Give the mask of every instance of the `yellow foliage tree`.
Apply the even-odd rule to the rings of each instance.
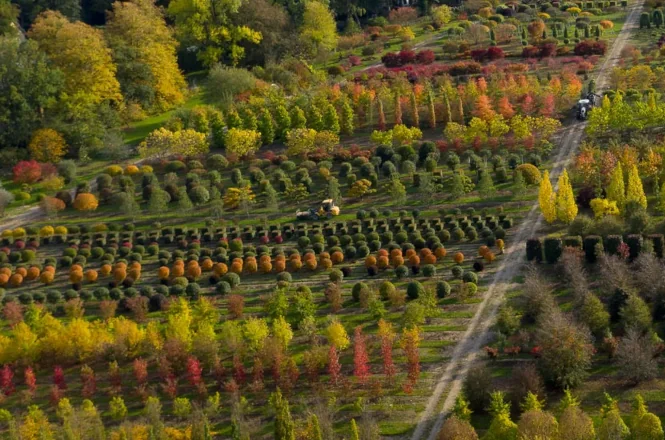
[[[237,155],[241,157],[253,155],[259,148],[261,144],[261,136],[260,132],[253,130],[248,130],[236,128],[232,128],[226,133],[225,142],[226,151]]]
[[[117,69],[101,30],[92,27],[80,21],[71,22],[59,12],[49,10],[39,15],[30,29],[29,37],[38,43],[40,49],[44,51],[56,66],[62,71],[64,80],[64,87],[68,102],[68,108],[75,114],[93,105],[97,105],[106,102],[122,102],[120,87],[115,75]]]
[[[35,131],[28,147],[32,158],[40,162],[46,162],[55,163],[59,162],[66,153],[67,147],[65,140],[57,131],[49,128],[46,128]]]
[[[619,215],[620,212],[617,206],[617,202],[607,199],[595,198],[591,200],[590,205],[596,219],[599,219],[605,216],[610,215]]]
[[[205,134],[196,131],[192,129],[179,130],[174,132],[162,127],[152,132],[139,146],[138,150],[140,155],[145,158],[152,157],[162,157],[177,154],[188,156],[206,154],[209,150],[209,144]]]
[[[152,0],[134,0],[125,2],[114,2],[104,30],[120,69],[124,63],[132,65],[126,67],[146,66],[150,73],[148,80],[144,76],[134,77],[124,74],[121,80],[123,90],[144,88],[149,87],[154,94],[154,99],[146,100],[138,96],[124,96],[129,100],[139,102],[144,108],[151,103],[147,110],[166,111],[184,102],[186,87],[185,79],[178,67],[176,53],[177,43],[172,34],[172,30],[167,26],[162,13]],[[128,60],[125,55],[128,51],[134,55]]]
[[[610,200],[615,202],[620,212],[624,208],[626,199],[624,180],[624,176],[622,167],[621,162],[618,162],[611,174],[609,184],[607,188],[607,198]]]
[[[558,180],[558,190],[556,194],[556,215],[559,220],[564,223],[567,224],[571,223],[577,215],[578,209],[573,192],[569,177],[566,169],[564,169]]]
[[[365,195],[376,192],[376,190],[371,188],[372,184],[369,180],[365,179],[362,179],[355,181],[349,191],[348,196],[352,198],[357,198],[362,200]]]
[[[310,152],[314,151],[317,131],[313,129],[303,128],[297,128],[288,131],[286,138],[287,152],[289,156],[305,155]]]
[[[337,349],[342,350],[346,349],[350,345],[350,341],[347,333],[343,325],[335,318],[329,325],[326,330],[326,335],[330,344],[336,347]]]
[[[73,204],[74,208],[79,211],[93,211],[97,209],[98,205],[98,200],[93,194],[89,193],[81,193],[77,195],[77,196]]]
[[[638,169],[636,165],[633,165],[629,171],[628,178],[628,182],[626,190],[626,202],[627,204],[631,202],[637,203],[640,206],[645,209],[647,208],[647,199],[643,189],[642,181],[639,175]]]
[[[224,204],[225,208],[230,209],[236,209],[240,207],[244,204],[250,204],[254,202],[256,197],[252,190],[250,186],[239,188],[232,187],[227,189],[223,199]]]
[[[539,199],[539,205],[544,218],[548,223],[552,223],[556,220],[557,214],[555,203],[555,194],[552,187],[549,176],[549,173],[546,169],[540,183],[538,201]]]

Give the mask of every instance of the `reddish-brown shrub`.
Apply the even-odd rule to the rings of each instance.
[[[236,319],[242,317],[244,306],[244,298],[240,295],[235,294],[228,297],[228,309],[229,313],[232,317]]]
[[[41,177],[42,169],[40,165],[37,161],[33,160],[27,161],[21,161],[16,164],[12,169],[13,177],[13,181],[18,184],[31,184],[37,182]]]

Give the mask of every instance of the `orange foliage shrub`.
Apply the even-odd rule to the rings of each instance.
[[[122,269],[126,270],[127,268],[127,267],[126,263],[122,262],[118,262],[115,264],[115,268],[118,269]]]
[[[96,197],[92,194],[88,193],[80,193],[76,198],[73,204],[74,208],[79,211],[93,211],[97,209],[98,205],[98,201]]]
[[[83,272],[81,271],[72,271],[74,272],[70,272],[69,277],[70,282],[73,284],[80,283],[83,279]]]
[[[332,268],[333,264],[330,258],[323,258],[325,259],[320,259],[319,264],[322,268],[327,270]]]
[[[415,249],[407,249],[404,255],[405,257],[405,258],[409,259],[413,256],[417,254]]]
[[[490,251],[484,255],[484,259],[489,263],[492,263],[495,259],[496,258],[494,253]]]
[[[387,269],[389,266],[389,260],[387,256],[379,256],[377,260],[377,265],[379,268],[380,269]]]
[[[447,253],[447,250],[443,247],[439,247],[441,248],[437,248],[434,253],[438,259],[442,259],[446,257]]]
[[[437,261],[437,259],[435,255],[433,254],[428,254],[423,258],[424,264],[435,264]]]
[[[389,254],[387,250],[385,249],[380,249],[377,253],[377,258],[384,256],[389,256]]]
[[[47,285],[51,284],[54,280],[54,273],[50,271],[45,271],[43,272],[42,272],[39,278],[41,283]]]
[[[213,267],[213,271],[215,275],[220,277],[227,273],[228,271],[228,267],[226,264],[222,263],[216,263]]]
[[[392,258],[397,256],[401,257],[402,256],[402,252],[401,249],[393,249],[390,253],[390,257]]]
[[[9,276],[7,277],[11,276],[12,272],[10,268],[6,267],[2,267],[4,268],[0,268],[0,274],[3,274]]]
[[[285,271],[286,269],[286,264],[285,260],[279,260],[275,259],[274,266],[274,268],[275,272],[280,273]]]
[[[83,267],[81,265],[77,264],[72,264],[70,268],[70,272],[83,271]]]
[[[462,252],[456,252],[453,258],[455,262],[455,263],[460,264],[464,262],[464,256]]]
[[[170,270],[169,268],[165,266],[161,266],[158,270],[158,277],[160,280],[167,279],[170,275]]]
[[[395,268],[399,266],[404,264],[404,259],[401,255],[397,255],[393,257],[391,261],[393,268]]]
[[[230,271],[237,274],[241,274],[243,270],[243,265],[242,260],[241,260],[237,258],[232,262],[230,269]]]
[[[116,268],[113,272],[113,276],[114,280],[118,283],[120,283],[126,278],[127,274],[126,270],[122,268]]]
[[[87,282],[92,283],[96,282],[98,278],[98,273],[96,270],[90,269],[85,272],[85,278]]]
[[[432,253],[431,249],[430,249],[426,247],[422,249],[421,249],[419,253],[420,257],[423,258],[428,255],[431,255]]]
[[[24,267],[20,267],[15,270],[15,273],[20,275],[25,278],[27,275],[27,269]]]
[[[129,270],[127,276],[135,281],[137,281],[140,279],[141,275],[141,270],[139,269],[133,268]]]
[[[257,264],[256,258],[252,257],[247,257],[244,266],[248,273],[253,274],[251,273],[256,273],[258,269]]]
[[[503,253],[505,245],[505,243],[503,239],[497,239],[496,241],[496,245],[500,252]]]
[[[16,273],[11,276],[9,280],[9,284],[13,287],[20,287],[23,282],[23,277],[20,273]]]
[[[44,272],[49,271],[47,272],[51,272],[55,274],[55,268],[56,267],[48,265],[50,266],[45,266],[43,269]]]
[[[112,270],[112,266],[109,264],[105,264],[100,267],[100,274],[105,277],[109,275],[111,275],[110,274]]]
[[[375,256],[369,255],[365,260],[365,267],[369,267],[373,266],[377,264],[377,260]]]
[[[333,263],[334,264],[339,264],[343,262],[344,261],[344,257],[343,253],[339,251],[332,252],[331,259]]]
[[[201,264],[201,268],[202,270],[207,272],[212,270],[213,266],[213,261],[210,259],[205,259]]]
[[[201,267],[198,264],[194,265],[189,265],[186,272],[188,278],[197,279],[201,276],[202,272]]]
[[[305,265],[307,269],[311,271],[315,271],[317,267],[317,260],[314,258],[310,258],[305,261]]]
[[[132,270],[136,270],[141,271],[142,267],[141,263],[140,263],[136,261],[134,263],[133,261],[129,267]]]
[[[297,271],[301,269],[302,265],[302,263],[300,259],[293,259],[289,261],[289,266],[292,271]]]
[[[0,286],[5,286],[8,282],[10,277],[6,273],[2,273],[1,275],[0,273]]]
[[[174,277],[180,277],[184,276],[185,272],[184,264],[180,265],[174,264],[171,271],[171,275]]]
[[[39,268],[35,266],[33,266],[28,269],[26,279],[30,281],[38,279],[41,273]]]
[[[409,264],[413,266],[417,266],[420,265],[420,257],[417,255],[413,254],[408,258],[409,262]]]
[[[484,257],[484,256],[489,250],[488,246],[484,245],[483,245],[478,248],[478,255]]]
[[[270,273],[272,270],[273,265],[272,264],[270,260],[265,261],[265,260],[260,262],[260,267],[262,272],[266,274]]]

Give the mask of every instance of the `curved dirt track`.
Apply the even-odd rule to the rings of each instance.
[[[481,353],[481,349],[487,342],[490,328],[493,324],[499,307],[503,301],[504,293],[514,286],[513,280],[520,272],[524,258],[524,242],[539,230],[542,218],[538,209],[538,203],[536,201],[514,235],[508,238],[512,244],[506,251],[502,262],[493,280],[461,340],[457,344],[444,372],[437,382],[432,394],[410,440],[435,439],[462,388],[470,367]],[[629,13],[622,29],[614,41],[603,63],[597,71],[596,84],[599,91],[607,86],[611,70],[617,63],[620,53],[629,39],[632,31],[638,27],[638,20],[644,0],[638,0],[629,7]],[[550,175],[551,180],[555,183],[560,174],[572,159],[583,138],[586,123],[580,122],[571,125],[562,130],[559,142],[559,146]],[[445,392],[445,400],[440,404]]]

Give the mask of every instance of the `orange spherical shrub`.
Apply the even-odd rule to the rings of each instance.
[[[421,258],[421,259],[428,255],[432,254],[432,250],[426,247],[422,249],[421,249],[419,253],[419,255]]]
[[[392,267],[395,268],[404,264],[404,258],[400,255],[395,255],[391,260]]]
[[[271,272],[273,266],[271,261],[270,260],[266,261],[265,260],[258,263],[260,264],[260,268],[263,273],[267,274]]]
[[[197,279],[201,276],[202,272],[201,267],[197,264],[195,265],[189,265],[187,268],[186,273],[188,278]]]
[[[339,264],[343,262],[344,261],[344,257],[343,253],[339,251],[336,251],[331,254],[331,260],[333,263],[334,264]]]
[[[42,272],[39,278],[41,283],[46,285],[50,285],[54,280],[54,273],[50,271],[45,271],[43,272]]]
[[[243,270],[243,265],[242,260],[241,260],[237,258],[233,260],[233,261],[230,268],[230,271],[237,274],[241,274]]]
[[[403,254],[402,253],[401,249],[393,249],[390,253],[390,257],[392,258],[397,256],[402,257]]]
[[[299,259],[293,259],[289,261],[289,266],[292,271],[297,271],[301,269],[302,265],[302,261]]]
[[[3,274],[0,274],[0,286],[4,286],[8,283],[10,276],[5,273],[1,273]]]
[[[141,271],[142,267],[141,263],[140,263],[136,261],[134,263],[133,261],[129,267],[130,270],[136,270]]]
[[[462,252],[458,252],[454,254],[453,260],[458,264],[462,264],[464,261],[464,255]]]
[[[310,258],[305,261],[305,265],[307,269],[311,271],[315,271],[317,267],[317,260],[314,258]]]
[[[486,263],[491,263],[496,259],[495,254],[490,251],[484,255],[485,262],[486,261],[488,262]]]
[[[11,276],[9,280],[9,284],[13,287],[18,287],[22,285],[23,281],[23,277],[20,273],[16,273]]]
[[[447,251],[444,247],[440,247],[436,249],[434,253],[437,258],[438,259],[440,260],[446,257],[447,253]]]
[[[377,258],[384,256],[389,256],[387,249],[380,249],[377,253]]]
[[[27,269],[24,267],[20,267],[15,270],[15,273],[20,274],[24,279],[27,275]]]
[[[245,261],[244,266],[245,270],[249,273],[256,273],[258,269],[257,262],[255,257],[247,257]]]
[[[417,266],[420,265],[420,258],[418,255],[414,254],[407,259],[409,260],[409,264],[413,266]]]
[[[70,272],[69,277],[69,279],[72,284],[76,284],[81,282],[83,280],[83,276],[84,276],[82,271],[73,271],[75,272]]]
[[[387,269],[389,266],[389,260],[387,256],[379,256],[377,260],[377,265],[379,268],[380,269]]]
[[[330,255],[329,253],[324,251],[319,254],[319,261],[323,260],[324,259],[330,259]]]
[[[115,282],[117,283],[121,283],[126,278],[127,274],[126,270],[122,268],[116,268],[113,272],[113,277]]]
[[[377,258],[372,255],[368,255],[370,256],[367,256],[364,263],[365,267],[369,267],[373,266],[377,264]]]
[[[89,283],[93,283],[97,281],[98,277],[98,273],[96,270],[90,269],[85,272],[85,280]]]
[[[184,276],[185,272],[185,268],[184,265],[180,265],[174,264],[171,270],[171,274],[174,278],[176,277],[180,277]]]
[[[135,281],[137,281],[140,279],[141,275],[141,271],[140,269],[132,268],[127,272],[127,276]]]
[[[98,201],[96,197],[92,194],[88,193],[81,193],[77,195],[77,196],[73,204],[74,208],[79,211],[93,211],[97,209],[98,205]]]
[[[116,262],[114,268],[117,269],[122,269],[126,270],[127,268],[127,264],[123,262]]]
[[[301,260],[301,255],[297,253],[294,253],[289,256],[289,260],[295,260],[293,259]]]
[[[112,266],[109,264],[105,264],[100,267],[100,275],[104,277],[109,276],[112,270]]]
[[[212,270],[213,266],[213,261],[210,259],[206,259],[202,261],[200,265],[202,270],[207,272]]]
[[[27,280],[31,281],[35,280],[39,278],[41,272],[39,268],[35,266],[33,266],[28,269],[26,277]]]
[[[433,254],[429,254],[425,256],[424,257],[422,260],[424,263],[425,264],[435,264],[437,261],[437,259],[435,255]]]
[[[81,265],[77,264],[72,264],[70,268],[70,272],[83,271],[83,267]]]
[[[478,248],[478,255],[482,257],[484,257],[485,254],[490,251],[489,247],[485,245],[483,245]]]
[[[276,273],[280,273],[285,271],[286,269],[286,264],[285,260],[279,260],[275,259],[274,264],[274,269]]]
[[[4,267],[0,268],[0,274],[3,274],[9,276],[7,277],[11,276],[12,272],[10,268],[8,267]]]
[[[330,258],[324,258],[319,261],[319,265],[324,269],[327,270],[332,268],[333,264]]]
[[[43,272],[49,271],[55,274],[56,270],[54,266],[48,265],[43,268]]]
[[[503,239],[497,239],[496,242],[496,246],[498,250],[499,248],[500,253],[503,253],[505,247],[505,243]]]
[[[213,265],[213,271],[216,276],[220,277],[224,275],[228,272],[228,266],[225,264],[220,262]]]
[[[417,254],[415,249],[407,249],[404,255],[406,257],[404,258],[410,259],[412,255],[413,256]]]
[[[170,270],[169,268],[165,266],[161,266],[158,270],[158,277],[160,280],[167,279],[169,278],[170,274]]]

